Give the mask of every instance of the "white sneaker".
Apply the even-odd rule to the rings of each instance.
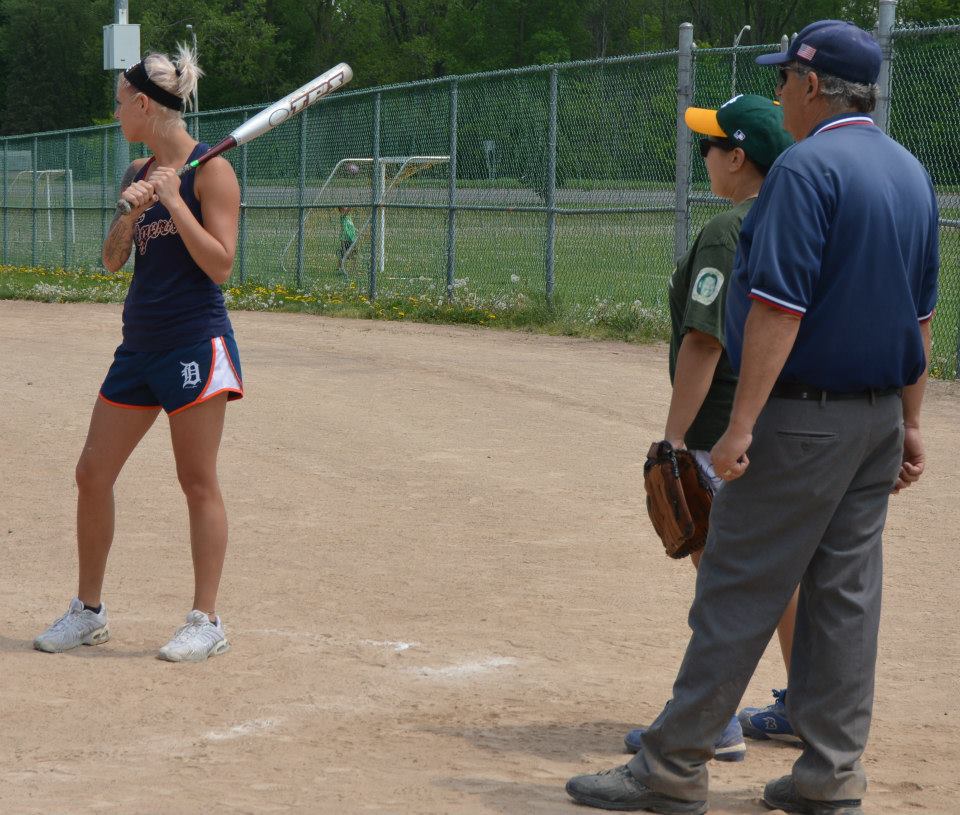
[[[110,638],[106,617],[106,608],[102,605],[99,613],[88,610],[78,598],[73,598],[67,613],[59,618],[34,640],[33,647],[38,650],[51,653],[63,652],[82,645],[97,645],[107,642]]]
[[[179,628],[172,639],[159,650],[159,658],[172,662],[189,661],[203,661],[209,657],[221,654],[230,649],[221,620],[218,616],[214,624],[205,612],[194,609],[188,613],[185,625]]]

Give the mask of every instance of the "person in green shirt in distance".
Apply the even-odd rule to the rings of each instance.
[[[356,228],[352,220],[351,211],[351,207],[337,207],[340,214],[340,245],[338,253],[339,263],[339,270],[341,274],[346,274],[345,261],[357,238]]]

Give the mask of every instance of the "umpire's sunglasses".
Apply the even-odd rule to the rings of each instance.
[[[784,66],[778,67],[778,79],[776,83],[777,92],[782,91],[788,80],[790,73],[794,73],[801,77],[806,75],[811,72],[811,69],[801,66]]]
[[[723,139],[711,137],[699,138],[699,148],[701,156],[705,159],[710,151],[711,147],[716,147],[727,152],[731,151],[740,146],[728,139]]]

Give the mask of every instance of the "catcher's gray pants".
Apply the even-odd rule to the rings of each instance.
[[[772,398],[760,415],[749,452],[750,464],[744,476],[720,489],[713,505],[708,538],[689,619],[692,635],[669,703],[643,737],[641,749],[628,767],[649,788],[687,800],[706,800],[708,784],[707,761],[712,757],[714,744],[732,716],[796,586],[801,588],[787,699],[789,719],[806,746],[792,771],[798,792],[806,798],[824,801],[861,798],[867,784],[860,760],[870,725],[881,594],[882,564],[881,540],[889,493],[896,480],[902,456],[902,404],[897,395],[825,402]]]

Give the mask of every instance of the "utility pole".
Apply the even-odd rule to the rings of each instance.
[[[129,25],[129,0],[115,0],[115,16],[114,23],[103,27],[104,41],[104,69],[114,72],[114,83],[118,82],[120,73],[136,64],[139,60],[140,38],[139,25]],[[117,133],[114,168],[115,181],[118,185],[123,174],[130,162],[128,144],[118,128]]]
[[[122,177],[130,163],[130,157],[129,144],[124,137],[121,131],[118,129],[117,161],[115,163],[115,175],[119,176],[118,181],[118,186]],[[125,26],[129,24],[129,5],[128,0],[115,0],[115,23],[119,26]],[[117,70],[117,79],[114,84],[118,81],[122,70]]]

